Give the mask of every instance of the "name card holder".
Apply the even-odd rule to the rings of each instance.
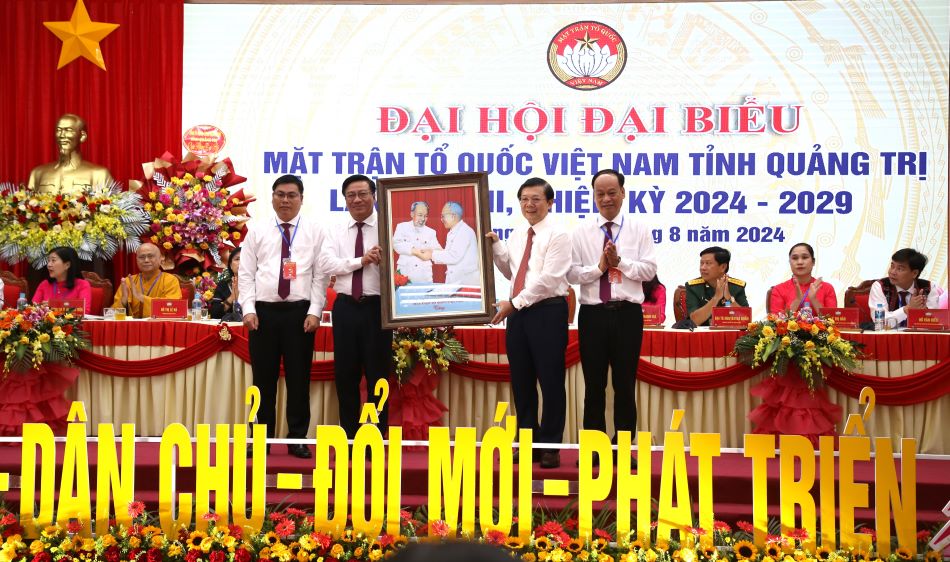
[[[661,311],[659,305],[642,305],[644,324],[644,329],[664,329],[661,320]]]
[[[907,309],[907,331],[950,331],[950,310],[946,309]]]
[[[747,329],[752,317],[752,311],[750,307],[739,307],[732,306],[728,307],[717,307],[713,308],[710,323],[710,328],[718,330],[743,330]]]
[[[854,307],[849,307],[845,308],[832,308],[822,309],[822,314],[827,316],[833,320],[837,329],[844,332],[853,331],[855,332],[860,331],[859,324],[859,309]]]
[[[82,318],[85,310],[85,299],[50,299],[47,303],[51,310],[58,313],[71,313],[78,318]]]
[[[188,312],[188,302],[184,299],[153,299],[151,309],[152,313],[151,318],[155,319],[170,320],[185,320]]]

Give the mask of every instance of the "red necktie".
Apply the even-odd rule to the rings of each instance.
[[[609,265],[608,268],[602,275],[600,279],[600,285],[599,289],[600,299],[602,303],[608,303],[611,299],[611,290],[609,276]],[[606,229],[606,234],[603,241],[603,246],[606,247],[607,243],[612,240],[612,229],[613,223],[609,221],[605,223]]]
[[[533,238],[535,233],[533,229],[529,227],[527,240],[525,248],[513,286],[512,294],[512,298],[516,297],[523,291],[524,287],[528,268],[528,264],[533,244]]]
[[[353,272],[351,287],[351,297],[357,300],[361,299],[363,291],[363,269],[361,268]],[[354,253],[354,257],[360,258],[364,255],[363,246],[363,237],[362,228],[364,224],[363,222],[357,222],[356,225],[357,230]]]
[[[278,294],[281,299],[286,299],[290,293],[290,280],[284,277],[284,259],[290,258],[290,229],[292,225],[289,223],[283,223],[281,226],[283,227],[281,255],[280,273],[278,287]]]

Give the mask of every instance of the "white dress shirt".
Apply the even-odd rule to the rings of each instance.
[[[344,222],[340,223],[328,230],[326,240],[319,259],[321,269],[328,275],[336,275],[335,292],[352,296],[352,273],[363,267],[362,292],[363,296],[380,295],[380,279],[379,266],[375,264],[362,265],[361,258],[355,256],[355,247],[357,232],[356,221],[351,216]],[[378,230],[378,216],[375,210],[364,222],[362,229],[364,254],[379,243]]]
[[[888,310],[888,303],[884,295],[882,286],[880,281],[876,281],[872,284],[869,295],[868,303],[872,319],[878,303],[882,304],[885,311],[885,320],[892,318],[899,324],[907,319],[907,314],[902,306],[893,311]],[[926,301],[926,308],[931,309],[938,308],[940,296],[939,292],[935,290],[937,287],[932,285]],[[900,288],[895,285],[895,291],[903,291],[905,290],[909,292],[905,305],[910,302],[910,298],[917,294],[917,289],[914,285],[909,288]]]
[[[463,221],[458,221],[447,234],[445,249],[433,251],[432,262],[440,264],[447,264],[446,283],[451,284],[471,285],[480,286],[481,282],[479,266],[477,237],[475,231]]]
[[[239,274],[239,300],[244,314],[256,314],[256,302],[277,302],[310,301],[308,314],[320,317],[325,306],[328,278],[318,267],[318,256],[325,237],[323,231],[315,221],[303,218],[299,214],[291,220],[290,237],[291,242],[290,257],[296,264],[296,278],[290,281],[290,293],[285,300],[278,295],[278,288],[282,266],[281,254],[283,235],[282,221],[274,217],[251,224],[242,246]]]
[[[400,273],[408,277],[411,283],[429,283],[433,282],[432,273],[432,262],[418,258],[411,253],[412,248],[425,249],[440,249],[435,230],[426,226],[416,227],[412,221],[397,224],[392,240],[393,250],[399,255],[396,266]]]
[[[621,283],[611,283],[611,301],[628,301],[634,303],[641,303],[645,300],[641,283],[653,279],[657,269],[655,248],[651,233],[645,225],[633,219],[627,220],[627,216],[620,214],[612,220],[612,234],[620,261],[617,267],[621,273]],[[588,221],[574,230],[572,234],[572,265],[567,277],[570,283],[580,285],[580,304],[601,304],[600,289],[600,280],[603,273],[598,267],[603,250],[607,219],[598,214],[595,221]]]
[[[533,239],[524,289],[511,300],[512,305],[519,310],[548,298],[568,295],[569,285],[566,276],[571,266],[571,257],[572,249],[570,235],[555,225],[552,217],[549,215],[532,227],[535,233]],[[512,232],[506,243],[493,243],[493,259],[496,266],[506,278],[511,279],[517,276],[527,242],[528,225]]]

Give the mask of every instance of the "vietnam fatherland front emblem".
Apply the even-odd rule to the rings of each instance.
[[[548,53],[548,65],[555,77],[564,84],[577,90],[592,90],[602,88],[616,79],[625,67],[627,56],[625,43],[618,32],[610,26],[594,21],[579,21],[564,27],[556,34],[550,43]]]

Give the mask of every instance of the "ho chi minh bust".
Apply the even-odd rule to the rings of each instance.
[[[107,168],[83,160],[79,147],[88,137],[85,122],[79,116],[72,114],[65,114],[56,122],[55,137],[59,150],[59,157],[57,161],[38,166],[31,171],[28,185],[30,189],[42,193],[50,193],[76,195],[93,186],[101,185],[108,186],[114,181]]]

